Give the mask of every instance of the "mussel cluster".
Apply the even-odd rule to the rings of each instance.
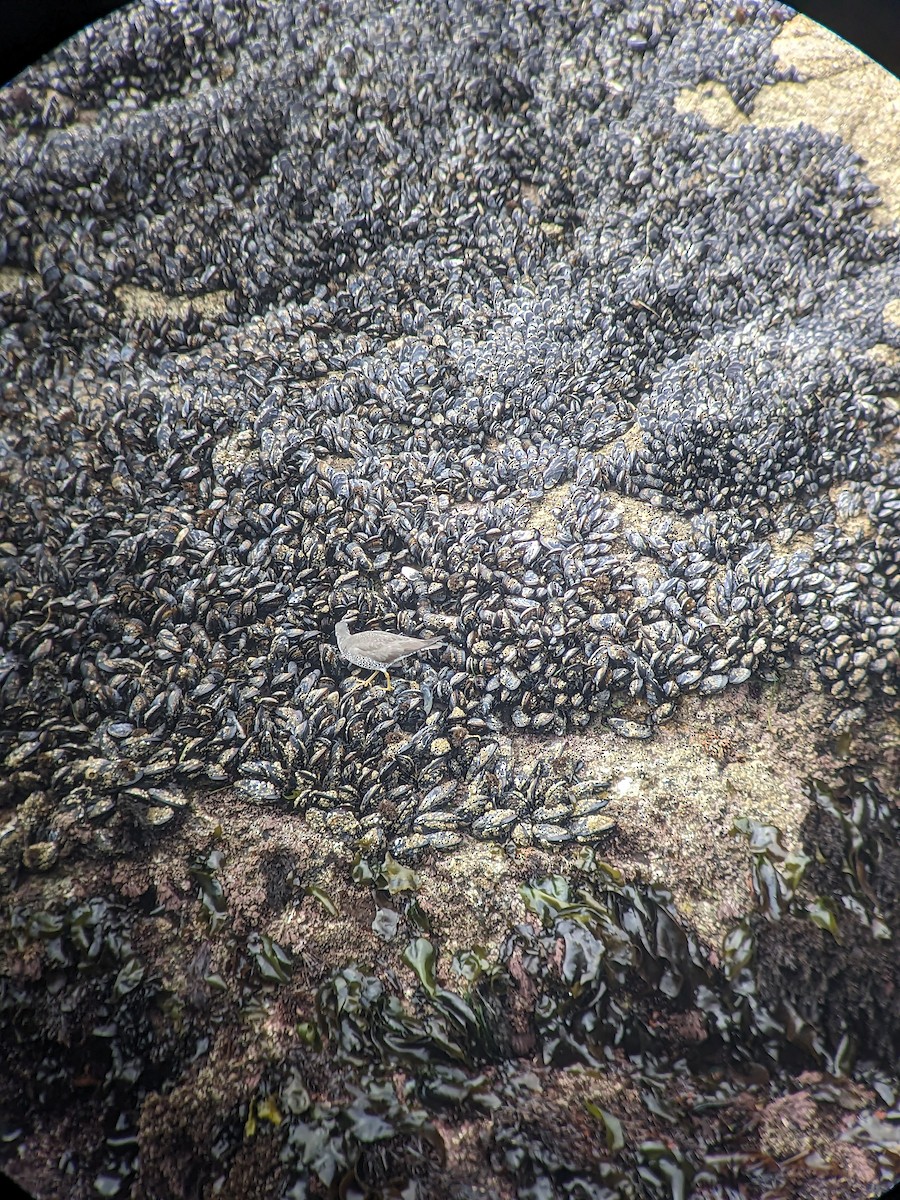
[[[900,623],[900,329],[884,319],[881,304],[900,284],[897,231],[873,222],[878,195],[851,149],[811,127],[719,129],[675,108],[679,89],[716,79],[750,115],[758,88],[782,77],[769,46],[788,10],[634,1],[590,7],[527,3],[259,5],[249,1],[134,6],[90,28],[0,92],[0,772],[3,803],[21,803],[15,854],[38,868],[79,840],[116,852],[123,828],[149,832],[174,820],[196,786],[237,785],[248,801],[297,808],[314,825],[396,851],[456,846],[464,834],[520,844],[592,840],[608,827],[602,786],[576,769],[517,765],[514,739],[604,727],[613,735],[647,739],[689,691],[711,696],[804,660],[839,710],[896,704]],[[406,686],[365,686],[331,646],[334,621],[347,614],[354,624],[444,637],[447,649],[409,667]]]

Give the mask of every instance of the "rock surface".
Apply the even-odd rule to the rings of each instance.
[[[898,846],[900,570],[900,279],[896,81],[784,6],[670,3],[273,6],[245,3],[138,4],[90,28],[0,93],[0,490],[0,829],[3,1167],[39,1196],[652,1197],[664,1195],[866,1197],[899,1170]],[[446,641],[392,690],[363,686],[332,646],[338,621]]]

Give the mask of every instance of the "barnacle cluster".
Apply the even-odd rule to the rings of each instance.
[[[878,301],[900,282],[897,233],[872,223],[877,194],[850,148],[810,127],[717,129],[675,108],[679,88],[718,79],[748,113],[759,86],[782,77],[769,47],[787,9],[630,2],[596,6],[523,4],[275,6],[235,3],[138,5],[89,29],[0,93],[0,331],[4,368],[0,414],[0,770],[4,802],[27,802],[15,852],[44,868],[76,837],[107,849],[176,820],[196,785],[237,783],[249,802],[294,805],[316,827],[395,852],[455,847],[463,835],[541,844],[593,839],[606,827],[601,784],[518,767],[502,738],[605,726],[622,737],[648,738],[688,691],[711,695],[803,659],[840,709],[895,702],[900,624],[900,459],[896,452],[899,330],[883,320]],[[357,623],[445,637],[448,648],[394,693],[364,688],[328,647],[336,619],[349,612]]]

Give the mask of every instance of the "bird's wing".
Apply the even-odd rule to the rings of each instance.
[[[393,662],[410,655],[441,643],[441,639],[422,639],[393,634],[387,634],[377,631],[365,631],[353,636],[353,651],[372,660]]]

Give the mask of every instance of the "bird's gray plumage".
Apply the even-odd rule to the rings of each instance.
[[[343,657],[353,665],[375,672],[384,672],[390,688],[389,669],[404,659],[443,645],[445,639],[437,637],[419,638],[393,633],[389,631],[367,630],[351,634],[347,619],[336,622],[335,633],[338,650]]]

